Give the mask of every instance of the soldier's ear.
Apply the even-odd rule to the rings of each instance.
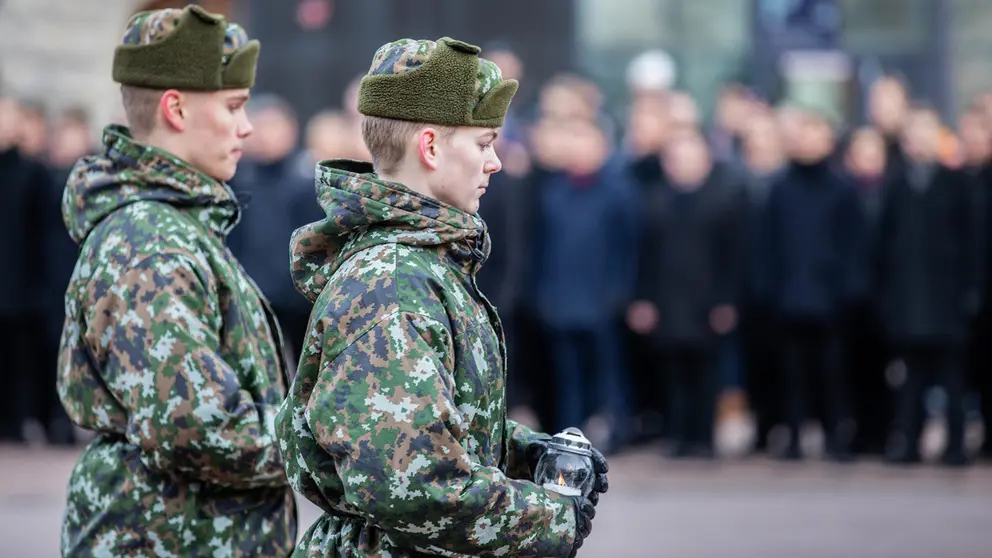
[[[171,89],[164,92],[160,98],[159,108],[159,112],[162,118],[168,126],[178,132],[184,131],[186,126],[185,117],[185,108],[182,106],[185,100],[183,96],[178,90]]]

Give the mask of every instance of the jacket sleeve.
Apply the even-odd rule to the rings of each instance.
[[[958,202],[955,222],[958,226],[957,245],[961,252],[963,263],[962,289],[960,307],[970,318],[977,314],[981,301],[982,265],[982,232],[980,222],[982,214],[976,209],[978,200],[973,186],[963,172],[956,171],[954,176],[957,180],[955,184]]]
[[[548,442],[552,439],[549,434],[536,432],[524,425],[508,419],[506,423],[506,428],[508,443],[507,475],[512,479],[533,480],[526,454],[527,448],[532,444],[539,441]]]
[[[758,288],[761,299],[770,304],[777,305],[780,287],[783,281],[783,270],[784,266],[780,219],[783,212],[788,210],[782,200],[786,186],[787,173],[776,179],[771,185],[763,215],[761,215],[759,237],[765,264],[760,271],[760,279]]]
[[[746,237],[744,226],[744,209],[747,202],[743,188],[735,184],[720,185],[732,189],[721,201],[723,205],[715,236],[716,244],[713,248],[716,255],[716,263],[715,304],[737,305],[739,301],[739,293],[742,280],[741,275],[743,267],[743,248]]]
[[[499,468],[481,463],[466,450],[486,434],[472,431],[455,401],[452,371],[454,363],[451,337],[446,325],[416,314],[394,312],[384,317],[330,360],[324,360],[303,414],[315,442],[330,456],[343,490],[344,505],[381,529],[394,545],[405,550],[445,555],[548,557],[568,556],[576,533],[575,514],[571,500],[527,481],[511,480]]]
[[[841,259],[844,272],[843,296],[845,304],[851,304],[862,298],[867,290],[867,284],[866,273],[863,267],[864,258],[862,252],[865,248],[867,239],[866,218],[860,200],[854,187],[848,183],[843,183],[838,211],[838,219],[835,226],[838,253]]]
[[[611,302],[612,309],[623,312],[634,297],[637,286],[637,272],[640,234],[641,198],[638,185],[629,175],[627,170],[617,165],[610,167],[615,173],[615,188],[613,223],[614,244],[617,248],[611,252],[616,270],[615,289]]]
[[[104,294],[96,299],[87,316],[86,346],[104,362],[100,377],[124,409],[127,417],[126,439],[141,449],[141,461],[149,468],[194,480],[239,489],[286,486],[286,479],[272,429],[276,410],[259,402],[240,384],[238,374],[218,355],[220,308],[209,300],[208,290],[193,260],[184,255],[161,253],[138,261],[120,270]]]

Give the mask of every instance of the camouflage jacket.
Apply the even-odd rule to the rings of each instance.
[[[277,325],[263,297],[225,246],[225,236],[239,219],[238,203],[229,187],[203,175],[167,153],[133,141],[125,128],[110,126],[104,132],[104,154],[79,160],[69,177],[63,199],[63,217],[72,238],[80,245],[80,254],[65,297],[66,314],[58,366],[58,389],[61,402],[75,423],[98,434],[78,459],[69,481],[67,506],[63,520],[62,551],[65,556],[231,556],[288,556],[296,540],[296,509],[274,437],[274,418],[288,387]]]
[[[531,482],[524,454],[527,445],[540,435],[507,420],[504,396],[505,353],[497,311],[476,288],[475,275],[489,252],[488,235],[482,220],[375,177],[369,164],[335,160],[317,166],[317,189],[327,218],[297,230],[293,239],[293,273],[298,289],[316,303],[297,376],[277,419],[277,432],[292,486],[326,512],[304,535],[295,557],[534,556],[568,556],[575,540],[575,516],[572,502]]]

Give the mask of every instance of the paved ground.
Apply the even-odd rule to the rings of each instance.
[[[676,464],[658,459],[648,452],[638,452],[611,459],[611,491],[600,504],[592,535],[579,556],[611,558],[671,557],[686,558],[935,558],[987,558],[992,555],[992,467],[987,465],[956,472],[936,468],[892,469],[873,463],[840,466],[821,463],[781,464],[758,460],[718,464]],[[76,452],[44,450],[17,450],[0,446],[0,558],[46,558],[58,556],[59,525],[65,482]],[[315,517],[312,508],[306,508],[306,525]]]

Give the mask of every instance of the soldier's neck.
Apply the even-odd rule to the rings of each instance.
[[[425,176],[419,174],[398,169],[395,173],[379,173],[378,176],[380,180],[397,183],[401,184],[411,190],[422,195],[434,199],[438,198],[431,189]]]

